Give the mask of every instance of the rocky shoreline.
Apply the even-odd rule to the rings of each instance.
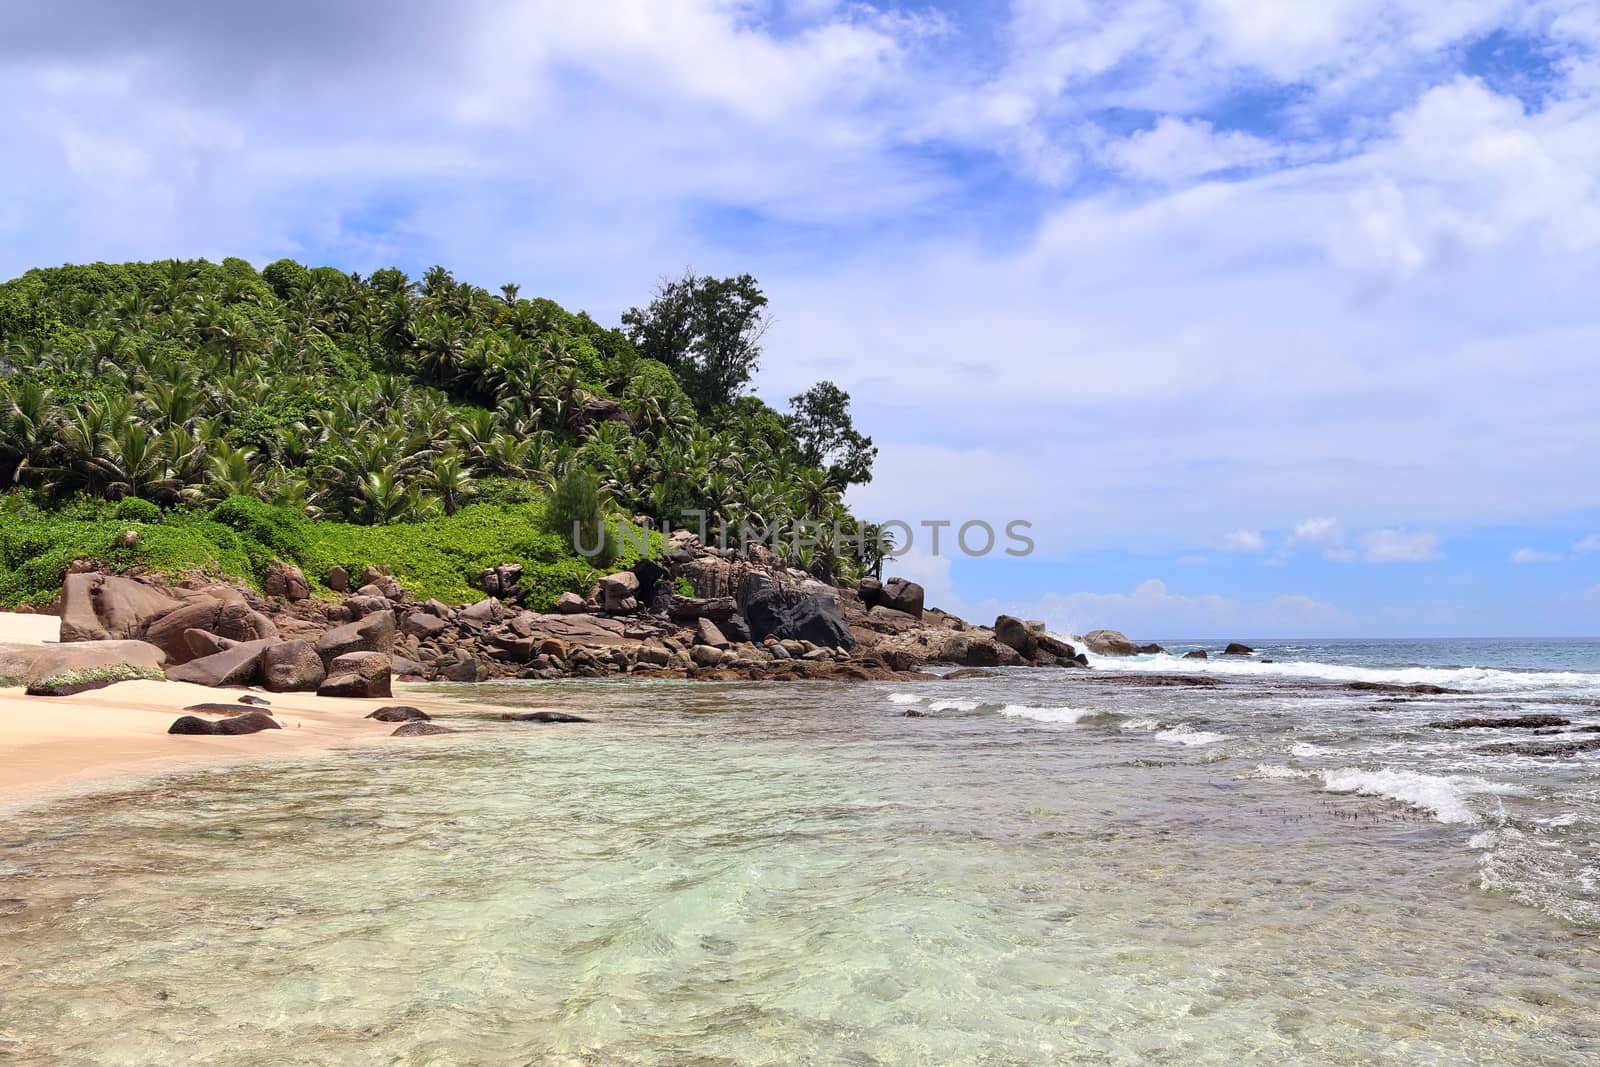
[[[838,587],[781,565],[766,547],[752,542],[742,552],[703,545],[681,529],[668,537],[666,555],[602,577],[587,597],[564,593],[547,613],[525,608],[520,564],[510,563],[482,571],[483,598],[464,606],[417,600],[382,566],[368,565],[358,577],[337,566],[325,578],[340,600],[317,598],[299,568],[274,562],[261,592],[213,581],[102,573],[86,560],[69,567],[57,606],[61,643],[47,657],[14,673],[40,694],[133,671],[219,688],[257,687],[274,692],[311,692],[330,697],[388,698],[393,680],[470,682],[498,679],[596,678],[615,675],[706,680],[909,680],[933,678],[927,668],[957,668],[943,677],[972,677],[991,667],[1024,666],[1086,669],[1088,651],[1114,656],[1161,650],[1107,630],[1090,631],[1075,644],[1048,633],[1044,624],[1003,615],[984,627],[926,605],[923,587],[899,577]],[[1232,644],[1225,654],[1249,654],[1246,647]]]

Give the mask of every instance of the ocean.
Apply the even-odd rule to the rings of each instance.
[[[25,811],[0,829],[0,1064],[506,1063],[533,1064],[1578,1063],[1600,1060],[1600,752],[1581,748],[1600,725],[1600,641],[1259,641],[1254,658],[1094,660],[1095,671],[1014,669],[960,681],[871,683],[546,682],[440,687],[474,701],[580,712],[596,722],[553,727],[457,717],[461,735],[343,751],[307,760],[179,774]],[[1440,728],[1432,723],[1534,715],[1565,721],[1540,728]],[[1371,685],[1438,685],[1460,693],[1399,692]],[[1533,756],[1517,749],[1559,744],[1571,753]]]

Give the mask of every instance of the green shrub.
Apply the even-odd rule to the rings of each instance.
[[[116,518],[125,522],[148,524],[160,523],[161,511],[153,502],[137,497],[127,497],[118,502],[115,509]]]

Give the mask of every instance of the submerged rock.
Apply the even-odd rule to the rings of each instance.
[[[1406,684],[1359,681],[1347,683],[1346,688],[1359,691],[1394,693],[1407,693],[1427,695],[1457,695],[1466,693],[1466,690],[1454,689],[1426,683]]]
[[[501,716],[504,721],[547,723],[590,723],[594,720],[566,713],[551,711],[536,711],[538,712],[509,714]]]
[[[431,716],[417,708],[408,706],[385,706],[368,714],[366,718],[373,719],[385,723],[399,723],[415,721],[430,721]]]
[[[456,733],[456,731],[432,722],[422,721],[411,721],[400,726],[389,736],[404,737],[431,736]]]
[[[1472,717],[1429,722],[1427,726],[1434,729],[1449,730],[1484,728],[1531,729],[1557,727],[1570,725],[1570,720],[1560,716],[1544,714],[1531,714],[1511,717]]]

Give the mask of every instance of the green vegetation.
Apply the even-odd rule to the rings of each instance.
[[[161,668],[121,664],[103,666],[61,670],[34,680],[28,687],[29,692],[48,689],[100,684],[113,684],[119,682],[135,680],[164,681],[165,675]]]
[[[610,538],[592,561],[573,550],[574,520],[593,546],[606,516],[703,512],[710,537],[809,522],[852,525],[840,499],[848,484],[868,481],[874,449],[850,424],[847,395],[827,382],[796,398],[790,415],[742,394],[758,362],[768,303],[752,278],[684,278],[664,283],[649,306],[625,314],[626,333],[505,285],[497,296],[433,267],[418,283],[392,268],[365,277],[280,259],[259,272],[242,260],[80,265],[31,271],[0,289],[0,604],[49,601],[70,561],[89,557],[116,568],[178,573],[204,571],[257,582],[273,559],[299,564],[315,585],[331,565],[388,567],[416,596],[473,599],[479,570],[519,561],[536,606],[593,583],[597,567],[627,565],[636,549]],[[872,563],[849,536],[787,549],[788,561],[826,578],[857,573]]]

